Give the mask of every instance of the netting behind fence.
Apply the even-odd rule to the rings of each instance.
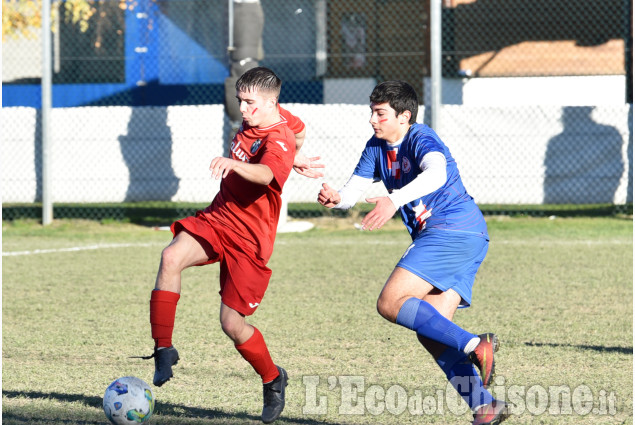
[[[74,22],[62,3],[55,3],[53,46],[52,185],[54,203],[86,203],[159,201],[208,202],[219,188],[206,171],[212,157],[226,153],[228,141],[236,127],[233,81],[244,70],[256,65],[270,66],[284,80],[281,102],[307,123],[306,153],[321,155],[327,167],[325,178],[335,186],[345,183],[365,142],[370,136],[368,97],[375,83],[389,79],[405,79],[415,87],[423,104],[417,121],[429,123],[430,75],[430,17],[428,0],[360,0],[341,2],[322,0],[270,0],[243,2],[190,0],[84,1],[91,12]],[[632,1],[537,1],[454,0],[443,2],[442,37],[443,90],[438,131],[457,159],[468,190],[480,204],[631,204],[632,198]],[[10,33],[11,25],[3,25],[2,202],[32,204],[42,200],[42,172],[40,92],[41,64],[40,29],[31,27],[32,37]],[[320,183],[293,174],[285,190],[290,203],[314,202]]]

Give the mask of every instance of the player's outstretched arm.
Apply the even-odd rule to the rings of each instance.
[[[361,223],[362,225],[362,229],[371,231],[375,229],[380,229],[386,222],[392,218],[397,210],[397,208],[389,197],[385,196],[386,197],[381,197],[367,198],[366,201],[370,203],[374,203],[375,207],[365,216]]]
[[[320,159],[320,156],[310,157],[305,156],[302,152],[297,152],[294,160],[293,169],[299,174],[309,178],[317,178],[325,176],[323,173],[314,169],[325,168],[325,165],[315,162]]]
[[[338,191],[335,190],[325,183],[323,183],[317,199],[318,203],[328,208],[333,208],[341,202],[341,196]]]
[[[295,134],[296,152],[293,165],[293,169],[299,174],[309,178],[316,178],[323,177],[324,174],[316,170],[318,168],[325,168],[324,164],[315,163],[321,158],[318,156],[312,157],[308,157],[302,153],[300,151],[304,143],[306,132],[306,127],[299,132]]]
[[[226,178],[230,171],[233,171],[245,179],[253,183],[267,185],[273,180],[273,173],[269,167],[263,164],[251,164],[225,157],[217,157],[212,160],[209,168],[212,174],[212,177],[216,179]]]

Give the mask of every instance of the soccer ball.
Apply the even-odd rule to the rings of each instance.
[[[108,387],[105,392],[103,400],[103,408],[107,418],[115,425],[126,425],[143,423],[148,422],[154,410],[155,400],[153,392],[147,383],[137,377],[127,376],[114,380]]]

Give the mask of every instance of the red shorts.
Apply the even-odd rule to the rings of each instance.
[[[193,217],[188,217],[173,223],[171,227],[172,233],[176,236],[181,230],[186,230],[199,241],[208,254],[209,260],[198,266],[220,262],[220,292],[222,303],[246,316],[253,314],[264,296],[272,273],[264,261],[260,260],[251,249],[240,243],[241,239],[236,234],[214,221],[208,220],[204,212],[200,211]]]

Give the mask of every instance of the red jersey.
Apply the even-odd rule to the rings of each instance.
[[[300,133],[305,128],[305,124],[297,117],[291,114],[290,112],[278,105],[280,114],[282,118],[286,119],[287,125],[291,131],[295,134]]]
[[[225,227],[226,231],[234,232],[242,245],[254,252],[261,260],[268,261],[272,252],[282,203],[281,198],[282,189],[291,171],[296,151],[294,134],[288,126],[288,121],[281,113],[281,121],[266,128],[249,127],[245,122],[231,142],[230,158],[250,163],[267,165],[273,173],[273,180],[267,185],[256,184],[246,180],[233,171],[222,180],[219,192],[204,212],[211,215],[212,220]],[[290,115],[295,119],[305,126],[300,120]],[[298,129],[298,122],[293,125]]]

